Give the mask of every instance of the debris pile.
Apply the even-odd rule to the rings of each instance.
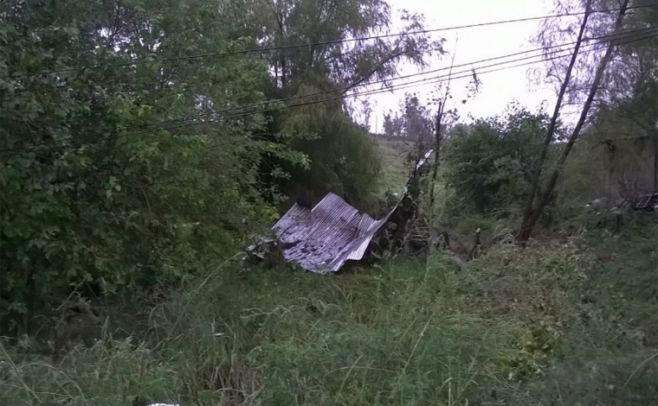
[[[429,149],[416,163],[414,172],[405,187],[403,195],[386,216],[377,220],[353,207],[336,194],[330,193],[312,208],[295,203],[279,220],[272,228],[275,238],[262,238],[259,244],[252,245],[247,250],[251,257],[269,262],[276,256],[281,257],[287,262],[295,264],[308,271],[321,274],[336,272],[348,261],[359,261],[365,257],[373,240],[389,221],[395,225],[397,238],[405,231],[406,225],[413,214],[415,203],[409,202],[417,197],[417,177],[422,173],[433,151]]]

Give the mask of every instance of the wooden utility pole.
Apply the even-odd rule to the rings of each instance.
[[[658,123],[656,123],[656,127],[653,130],[653,193],[658,193]]]
[[[435,120],[434,143],[434,162],[432,171],[432,175],[430,191],[430,207],[433,208],[434,206],[434,187],[438,176],[439,160],[440,149],[442,141],[443,136],[442,132],[445,101],[446,100],[439,101],[439,103]]]

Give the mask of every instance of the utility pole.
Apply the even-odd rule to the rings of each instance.
[[[430,191],[430,207],[433,208],[434,206],[434,188],[436,180],[438,176],[439,160],[439,156],[442,138],[443,136],[442,131],[445,100],[441,100],[443,101],[439,101],[437,112],[435,120],[434,143],[434,163],[432,171],[432,175]]]
[[[656,122],[656,126],[653,130],[653,193],[658,193],[658,122]]]

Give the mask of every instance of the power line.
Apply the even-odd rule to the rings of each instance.
[[[191,121],[214,115],[228,114],[232,117],[235,113],[239,116],[255,113],[249,109],[268,107],[274,103],[282,103],[299,99],[305,99],[330,95],[334,95],[331,99],[310,101],[309,104],[316,104],[349,97],[378,94],[417,86],[438,83],[449,76],[443,75],[402,83],[394,87],[382,89],[376,89],[363,92],[355,92],[345,95],[343,89],[327,92],[318,92],[305,95],[266,101],[252,105],[237,108],[220,110],[209,113],[203,113],[183,119],[174,119],[161,122],[163,123],[185,121]],[[532,65],[541,62],[560,59],[570,55],[573,48],[554,50],[550,52],[491,64],[477,67],[476,74],[486,74],[503,70]],[[609,40],[626,40],[623,44],[642,40],[653,37],[658,31],[658,26],[646,29],[629,31],[600,37],[598,42],[589,44],[585,47],[592,48]],[[485,62],[504,59],[509,57],[543,50],[543,47],[538,49],[523,51],[493,58],[488,58],[452,66],[451,68],[461,67],[468,67]],[[401,76],[391,79],[366,83],[357,86],[359,87],[420,76],[447,70],[451,67],[445,67],[436,70]],[[472,77],[474,67],[465,71],[460,71],[452,74],[454,79]],[[283,106],[280,108],[299,107],[306,103],[295,103],[291,105]],[[560,48],[574,43],[554,45],[550,48]],[[529,62],[507,66],[509,64],[529,60]],[[483,71],[481,69],[495,68],[502,65],[502,68]],[[641,37],[632,37],[636,34],[646,34]],[[464,75],[459,77],[453,75]]]
[[[351,41],[358,41],[371,39],[423,34],[446,31],[474,28],[490,26],[503,24],[524,22],[548,19],[578,16],[586,14],[586,10],[581,12],[565,13],[540,16],[527,17],[514,19],[500,20],[462,25],[444,27],[431,29],[412,31],[406,33],[384,34],[384,35],[342,40],[328,41],[324,44],[328,44]],[[620,9],[601,9],[592,11],[589,13],[610,13],[620,11]],[[638,5],[636,6],[627,7],[626,10],[639,9],[641,8],[656,7],[651,5]],[[294,47],[303,47],[308,45],[295,45]]]
[[[177,128],[192,125],[211,124],[215,121],[194,121],[202,118],[217,115],[224,119],[229,119],[241,117],[259,112],[275,103],[280,103],[313,97],[330,96],[329,98],[304,102],[299,102],[278,107],[285,109],[328,102],[342,99],[348,97],[367,96],[438,83],[450,76],[448,75],[436,76],[398,84],[389,88],[368,90],[363,92],[353,92],[345,95],[345,89],[328,92],[321,92],[298,96],[266,101],[248,106],[221,110],[184,117],[160,121],[155,129]],[[400,76],[396,78],[360,84],[354,87],[370,86],[377,83],[381,83],[422,76],[447,70],[453,68],[470,67],[470,69],[453,73],[452,78],[457,79],[472,77],[474,69],[478,69],[477,74],[481,75],[520,67],[533,65],[541,62],[560,59],[570,55],[562,53],[572,52],[572,48],[556,49],[575,44],[575,42],[559,44],[545,48],[537,48],[479,60],[409,75]],[[596,37],[587,38],[586,41],[599,41],[586,45],[592,47],[610,40],[627,40],[619,44],[643,40],[653,36],[658,26],[654,26],[643,29],[622,32]],[[484,62],[490,62],[535,52],[544,51],[544,49],[553,49],[551,52],[480,66],[473,66]],[[174,127],[161,127],[160,125],[169,123],[184,123],[183,125]],[[645,34],[644,37],[633,37],[637,34]],[[529,61],[519,64],[509,65],[521,61]]]
[[[449,78],[456,80],[471,77],[472,71],[463,71],[450,74],[446,74],[420,80],[413,82],[404,83],[392,89],[376,89],[347,95],[334,93],[333,96],[328,92],[322,94],[330,97],[323,99],[289,104],[281,107],[287,109],[309,106],[339,100],[346,97],[369,96],[389,92],[393,90],[398,90],[439,83]],[[212,125],[217,123],[217,121],[193,121],[200,118],[209,116],[206,114],[186,118],[170,120],[161,122],[161,124],[172,123],[179,123],[173,126],[154,127],[150,130],[170,130],[192,126],[205,125]],[[555,55],[550,58],[533,61],[490,69],[478,72],[479,75],[533,65],[541,62],[560,59],[570,56],[569,50],[562,50],[563,54]],[[211,113],[220,115],[227,112],[226,116],[220,116],[220,121],[230,120],[251,115],[264,110],[248,110],[242,109],[230,109]],[[657,33],[652,33],[639,38],[628,39],[620,44],[628,43],[654,37]],[[148,134],[152,132],[145,129],[144,134]]]
[[[498,63],[476,67],[479,69],[489,68],[531,59],[538,59],[531,62],[518,65],[504,67],[503,69],[496,69],[495,71],[522,66],[526,66],[545,61],[544,57],[558,54],[564,52],[569,52],[568,54],[560,55],[556,58],[549,58],[548,60],[558,59],[570,55],[572,49],[570,48],[550,52],[546,54],[541,54],[528,57],[515,59]],[[388,92],[392,90],[399,90],[404,88],[415,87],[409,85],[437,83],[448,76],[437,76],[439,77],[427,78],[400,84],[394,89],[390,88],[368,91],[364,94],[375,94]],[[343,91],[339,90],[331,92],[321,92],[300,96],[277,100],[278,103],[301,98],[306,98],[331,94],[343,93]],[[486,61],[501,59],[509,56],[503,56],[502,57],[490,58],[459,65],[455,65],[452,67],[462,67],[471,66]],[[429,72],[423,72],[391,79],[394,81],[403,78],[407,78],[426,75]],[[251,106],[245,106],[236,110],[242,110],[254,107],[261,107],[266,104],[271,103],[271,101]],[[473,76],[472,69],[462,72],[457,72],[467,75],[463,77]],[[447,71],[451,67],[446,67],[430,72]],[[360,85],[365,86],[385,81],[378,81]],[[355,95],[362,95],[365,93],[354,93],[346,96],[347,97]],[[598,44],[589,44],[588,47],[592,47]],[[490,71],[483,72],[481,71],[477,73],[490,73]],[[508,55],[510,56],[520,54],[516,53]],[[227,111],[220,111],[216,113],[223,113]],[[654,27],[651,31],[653,31],[658,27]],[[201,116],[194,116],[201,119]],[[620,38],[615,35],[615,39]],[[519,53],[526,53],[531,51],[529,51]],[[231,109],[228,112],[235,110]]]
[[[302,97],[319,96],[332,96],[324,99],[289,104],[281,107],[286,109],[306,106],[324,103],[339,100],[347,97],[368,96],[438,83],[450,77],[450,75],[440,75],[438,76],[400,84],[394,88],[378,89],[361,92],[355,92],[348,95],[338,94],[335,92],[326,92],[309,95]],[[247,110],[253,108],[264,107],[262,104],[235,109],[231,109],[210,113],[220,115],[225,113],[227,114],[220,119],[224,120],[233,119],[257,113],[264,110]],[[537,60],[509,66],[505,66],[478,72],[478,75],[491,73],[520,67],[533,65],[541,62],[560,59],[571,55],[569,52],[546,59],[542,58]],[[183,124],[174,128],[184,127],[187,125],[194,125],[211,124],[214,122],[195,122],[194,120],[209,116],[211,114],[202,114],[183,119],[173,120],[169,120],[161,123],[178,122]],[[471,77],[473,72],[469,71],[456,72],[452,74],[452,79],[456,80]],[[623,42],[626,43],[642,40],[650,38],[656,33],[641,38],[637,38]],[[479,69],[490,68],[497,64],[482,67]],[[287,99],[283,99],[276,102],[283,102]],[[566,52],[570,50],[563,50],[562,52]],[[294,97],[287,100],[294,100]]]
[[[535,52],[541,52],[540,56],[545,55],[544,52],[555,48],[559,48],[576,44],[575,40],[574,42],[565,43],[521,51],[505,55],[482,59],[474,62],[470,62],[454,65],[450,67],[444,67],[416,74],[412,74],[405,76],[399,76],[398,79],[419,75],[428,74],[444,71],[454,68],[464,67],[473,65],[475,63],[486,62],[504,59],[514,56],[522,55]],[[621,32],[614,34],[609,34],[596,37],[589,37],[582,40],[583,42],[600,41],[599,43],[604,43],[608,41],[601,41],[602,40],[612,40],[621,39],[634,34],[649,32],[658,29],[658,25],[640,29]],[[368,82],[367,84],[384,83],[388,80],[379,80],[381,81]],[[569,48],[571,51],[573,48]]]
[[[513,65],[482,71],[476,71],[477,75],[496,72],[526,66],[528,66],[547,61],[558,60],[571,55],[572,49],[557,50],[547,55],[554,55],[546,59],[544,55],[538,55],[533,57],[521,58],[501,63],[492,64],[481,67],[478,69],[485,69],[508,64],[506,63],[518,62],[529,59],[541,57],[540,59]],[[406,86],[419,83],[423,85],[437,83],[441,82],[442,80],[450,78],[450,73],[433,78],[428,82],[416,81],[404,83],[394,89],[397,90],[418,86]],[[652,38],[658,35],[658,26],[650,33],[638,38],[626,39],[618,44],[625,44]],[[458,76],[452,75],[452,79],[468,78],[473,76],[473,70],[465,70],[467,71],[457,72]],[[378,89],[371,92],[367,92],[366,95],[375,94],[391,91],[388,89]],[[588,52],[594,50],[593,46],[599,44],[591,44],[588,49],[584,47]],[[364,93],[358,93],[355,95],[364,95]]]
[[[284,108],[302,107],[311,105],[324,103],[341,99],[348,97],[352,97],[371,96],[385,93],[435,84],[437,84],[449,79],[455,80],[474,77],[472,71],[462,71],[451,74],[445,74],[434,77],[421,79],[414,81],[401,84],[391,89],[386,88],[352,93],[348,95],[336,95],[330,98],[317,100],[287,105]],[[477,72],[477,76],[481,75],[533,65],[546,61],[555,60],[570,56],[570,53],[563,53],[563,54],[544,59],[538,59],[534,61],[495,68]],[[258,111],[244,111],[239,112],[234,115],[228,115],[226,119],[230,119],[253,114]]]
[[[547,19],[570,17],[583,15],[588,12],[584,11],[580,12],[566,13],[501,20],[420,30],[368,36],[352,38],[347,38],[301,44],[253,48],[234,51],[188,55],[177,57],[160,58],[160,62],[167,62],[203,59],[211,57],[223,57],[248,54],[253,53],[264,53],[294,49],[298,49],[330,45],[353,42],[360,42],[377,39],[418,35],[439,32],[474,28]],[[140,63],[139,59],[134,61],[112,64],[99,64],[86,67],[65,68],[63,69],[38,72],[33,74],[18,75],[15,77],[29,77],[52,74],[76,72],[86,70],[91,70],[104,69],[110,67],[127,67],[134,66]],[[591,13],[610,13],[619,11],[619,9],[601,9],[591,11]],[[629,10],[652,7],[652,5],[639,5],[626,8]]]

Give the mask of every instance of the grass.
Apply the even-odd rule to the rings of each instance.
[[[407,156],[413,144],[408,141],[401,141],[389,140],[381,138],[376,139],[377,144],[384,168],[382,176],[380,179],[380,194],[383,195],[387,192],[394,193],[400,193],[407,182],[411,173],[411,168],[410,164],[406,162]]]
[[[76,344],[57,362],[31,340],[5,341],[0,348],[0,404],[23,405],[142,405],[152,401],[177,402],[184,405],[247,404],[282,405],[368,405],[372,404],[485,405],[599,405],[655,404],[658,394],[658,349],[655,340],[657,306],[655,288],[658,284],[657,221],[644,219],[617,236],[598,229],[573,238],[533,245],[524,250],[510,245],[496,246],[461,270],[439,252],[426,257],[387,257],[371,267],[353,267],[340,274],[321,277],[285,268],[246,267],[234,264],[209,271],[207,277],[142,311],[133,311],[137,331],[109,316],[99,328],[94,341]]]

